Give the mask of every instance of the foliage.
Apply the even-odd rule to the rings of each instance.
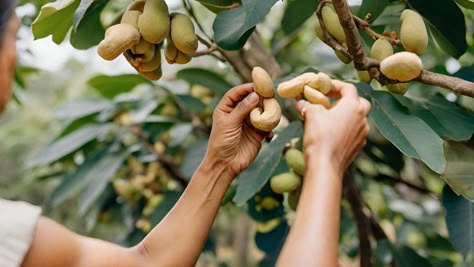
[[[109,75],[99,74],[90,78],[87,83],[98,96],[93,99],[73,100],[55,111],[55,115],[64,123],[64,128],[45,148],[30,159],[29,168],[46,168],[52,173],[61,173],[50,199],[51,204],[58,205],[72,199],[76,202],[78,215],[87,218],[90,230],[107,215],[121,209],[120,216],[109,215],[117,221],[127,221],[124,243],[133,244],[161,220],[178,198],[204,155],[211,124],[212,110],[225,92],[240,78],[245,81],[239,70],[230,74],[211,67],[217,61],[209,59],[211,64],[182,69],[175,76],[186,83],[152,83],[134,74]],[[394,262],[401,266],[461,266],[461,258],[455,249],[461,252],[466,265],[472,264],[474,242],[472,236],[465,233],[473,230],[472,211],[474,172],[472,141],[474,126],[474,114],[453,93],[431,86],[412,83],[409,94],[404,96],[393,94],[374,80],[370,85],[356,82],[359,93],[372,102],[371,122],[373,126],[367,145],[351,170],[364,201],[361,205],[369,209],[377,229],[372,229],[374,240],[372,249],[374,266],[386,266]],[[316,1],[292,0],[277,4],[270,0],[201,0],[194,4],[185,1],[188,13],[211,15],[206,8],[217,14],[211,24],[216,44],[224,50],[241,49],[256,32],[267,33],[266,47],[274,50],[275,58],[284,70],[277,81],[283,81],[313,66],[326,71],[332,63],[336,65],[330,71],[334,77],[352,80],[354,73],[352,68],[342,67],[313,34]],[[259,266],[272,266],[291,223],[292,210],[288,207],[285,196],[274,194],[268,186],[269,177],[289,170],[282,157],[286,144],[302,135],[302,125],[290,103],[281,100],[285,115],[291,122],[276,131],[276,137],[262,149],[255,162],[239,176],[229,190],[223,210],[236,205],[256,222],[255,246],[264,253]],[[364,0],[360,6],[351,6],[352,11],[363,19],[368,12],[373,29],[379,31],[398,31],[398,16],[405,7],[418,11],[430,25],[430,45],[423,58],[427,69],[447,74],[446,62],[449,56],[456,58],[463,67],[457,75],[473,82],[474,41],[468,25],[474,24],[472,1]],[[94,46],[103,38],[104,29],[112,23],[102,18],[119,15],[122,10],[108,1],[66,0],[40,4],[42,8],[32,26],[35,39],[52,35],[55,43],[62,43],[70,32],[69,41],[76,49],[87,49]],[[357,228],[350,214],[354,204],[346,201],[342,207],[340,259],[354,259],[358,256]],[[279,204],[274,210],[261,209],[261,198],[275,198]],[[442,225],[444,215],[440,199],[442,194],[450,243]],[[366,51],[373,41],[361,32]],[[277,29],[280,17],[274,14],[274,9],[282,10],[281,29]],[[247,64],[254,65],[268,64],[257,59]],[[215,247],[209,246],[212,251],[219,257]],[[203,15],[197,22],[205,20]]]

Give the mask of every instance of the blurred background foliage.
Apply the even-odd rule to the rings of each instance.
[[[242,81],[232,67],[211,57],[198,57],[185,67],[164,66],[164,78],[157,83],[152,83],[136,75],[123,58],[113,62],[101,62],[93,49],[81,51],[74,49],[68,41],[55,46],[50,38],[33,41],[31,25],[43,5],[51,1],[20,1],[17,11],[23,22],[18,41],[20,61],[16,74],[15,99],[1,117],[0,148],[0,196],[11,199],[20,199],[42,206],[45,214],[77,232],[127,245],[133,245],[158,223],[179,197],[205,152],[213,108],[228,88]],[[375,266],[472,266],[474,239],[472,235],[474,206],[471,201],[455,194],[437,172],[425,164],[437,155],[435,151],[421,161],[405,155],[378,130],[377,117],[374,124],[367,145],[349,172],[360,194],[346,191],[341,211],[340,266],[357,266],[359,254],[358,224],[365,219],[370,225],[370,249]],[[287,121],[276,130],[278,138],[265,145],[257,160],[230,188],[198,266],[272,266],[289,227],[294,211],[288,206],[288,196],[274,194],[266,183],[271,176],[289,170],[281,155],[288,143],[299,146],[292,138],[301,136],[302,126],[289,102],[285,102]],[[361,94],[389,110],[387,117],[396,122],[401,110],[422,117],[435,132],[446,140],[444,148],[448,166],[460,166],[467,178],[473,178],[472,140],[474,103],[472,99],[418,83],[412,83],[407,98],[385,93],[383,87],[373,82],[374,91],[367,85],[358,85]],[[286,77],[310,68],[329,73],[334,77],[357,82],[357,73],[351,64],[345,65],[336,58],[333,51],[314,36],[314,14],[303,15],[303,10],[315,1],[293,0],[278,3],[256,28],[268,50],[272,52]],[[422,57],[425,68],[474,81],[474,11],[463,7],[466,24],[467,52],[458,59],[451,57],[431,40],[428,50]],[[398,16],[405,7],[404,2],[387,0],[373,26],[383,30],[398,30]],[[101,18],[106,26],[129,1],[117,0],[106,5]],[[194,1],[192,5],[204,29],[211,30],[215,15]],[[185,12],[181,1],[168,1],[170,9]],[[464,191],[472,197],[472,179],[459,186],[471,186]],[[361,1],[349,1],[355,14]],[[430,140],[421,130],[415,128],[415,135]],[[298,19],[297,14],[310,19]],[[420,109],[418,103],[423,103],[425,109]]]

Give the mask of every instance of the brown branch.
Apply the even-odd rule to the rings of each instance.
[[[448,89],[458,94],[465,95],[470,97],[474,97],[474,83],[467,81],[463,79],[446,75],[436,73],[425,70],[423,70],[421,74],[417,79],[417,81],[430,85],[436,86]]]
[[[401,41],[398,39],[391,38],[387,36],[380,34],[376,32],[370,28],[370,24],[367,21],[360,18],[354,15],[351,16],[358,27],[359,28],[365,31],[371,38],[375,40],[378,39],[385,39],[387,40],[394,45],[401,45]]]
[[[357,27],[353,19],[352,13],[348,5],[346,0],[333,0],[332,2],[341,24],[344,30],[346,37],[346,41],[349,52],[352,56],[356,69],[363,67],[367,68],[367,58],[364,52]]]
[[[364,205],[353,176],[350,171],[346,171],[344,178],[344,194],[350,205],[352,214],[353,214],[356,224],[358,232],[359,243],[360,265],[362,267],[368,267],[373,266],[371,261],[372,257],[372,252],[370,240],[370,221],[365,213],[366,208]]]

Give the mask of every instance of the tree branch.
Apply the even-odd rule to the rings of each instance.
[[[366,21],[354,15],[351,16],[358,27],[359,28],[365,31],[371,38],[375,40],[378,39],[385,39],[387,40],[394,45],[401,45],[401,41],[398,39],[389,37],[378,33],[374,31],[370,28],[370,24]]]
[[[430,85],[436,86],[448,89],[458,94],[465,95],[470,97],[474,97],[474,83],[467,81],[463,79],[446,75],[436,73],[425,70],[423,70],[421,74],[417,79],[417,81]]]
[[[373,266],[371,261],[372,257],[372,252],[370,240],[370,221],[365,213],[366,208],[363,203],[362,199],[356,185],[354,181],[354,177],[350,171],[346,171],[344,177],[344,194],[350,205],[352,213],[356,222],[358,233],[359,243],[360,265],[362,267],[368,267]]]

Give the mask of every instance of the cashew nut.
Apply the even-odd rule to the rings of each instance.
[[[260,107],[253,109],[250,114],[250,121],[254,127],[263,131],[270,132],[279,124],[281,116],[281,110],[280,106],[278,102],[275,98],[264,98],[263,101],[263,109]]]
[[[310,102],[314,104],[318,104],[322,105],[326,108],[328,109],[331,107],[329,99],[323,94],[319,91],[307,85],[305,85],[304,88],[304,95],[306,99]]]
[[[265,70],[260,67],[254,67],[252,71],[252,78],[254,82],[255,85],[255,89],[256,93],[262,97],[269,98],[274,96],[273,83],[272,79],[271,78]]]
[[[141,38],[140,34],[137,29],[132,26],[128,24],[116,24],[107,29],[104,40],[100,42],[100,43],[97,49],[98,54],[103,58],[110,61],[113,60],[126,51],[139,43]]]

